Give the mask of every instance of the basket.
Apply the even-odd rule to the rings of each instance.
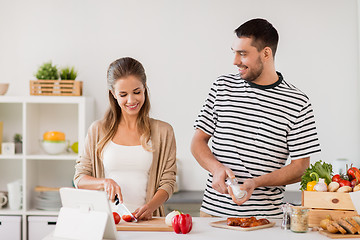
[[[83,84],[82,81],[68,80],[30,80],[30,95],[54,96],[81,96],[82,94],[82,88]]]
[[[309,214],[308,212],[309,220],[309,226],[312,227],[319,226],[321,220],[326,218],[327,215],[330,215],[334,220],[343,217],[350,217],[358,214],[353,204],[349,193],[329,192],[303,191],[302,194],[302,206],[309,208]]]

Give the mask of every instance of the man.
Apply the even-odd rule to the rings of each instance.
[[[305,170],[309,165],[311,155],[320,151],[315,125],[312,107],[307,96],[294,86],[284,80],[283,76],[275,70],[274,61],[278,40],[278,34],[275,28],[267,21],[263,19],[252,19],[235,30],[236,35],[232,48],[235,55],[233,64],[238,67],[239,73],[221,76],[214,82],[203,107],[195,123],[195,133],[192,140],[191,147],[192,153],[200,165],[209,172],[200,215],[205,216],[252,216],[281,217],[281,208],[285,185],[298,182]],[[247,196],[237,201],[225,182],[226,178],[234,178],[238,180],[242,189],[247,191]],[[285,166],[288,155],[292,159],[291,163]],[[210,137],[212,145],[210,150],[208,143]]]

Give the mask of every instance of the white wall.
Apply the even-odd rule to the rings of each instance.
[[[193,124],[211,85],[218,75],[237,71],[232,65],[233,54],[230,49],[233,37],[233,30],[249,18],[260,17],[268,19],[279,31],[280,39],[276,61],[278,70],[282,72],[285,78],[304,91],[311,98],[315,111],[319,135],[323,152],[313,160],[322,159],[329,162],[341,157],[348,158],[359,166],[360,153],[358,63],[358,17],[356,0],[299,0],[295,1],[283,0],[219,0],[215,1],[203,0],[106,0],[102,1],[88,0],[16,0],[10,1],[0,0],[0,82],[11,82],[8,95],[29,95],[29,81],[42,63],[51,59],[57,66],[74,65],[79,71],[78,80],[84,81],[84,95],[96,97],[95,109],[96,117],[101,119],[107,106],[106,73],[107,66],[115,59],[125,56],[131,56],[141,61],[144,65],[148,76],[152,106],[152,116],[169,122],[174,128],[177,140],[179,164],[180,184],[183,189],[194,190],[203,189],[205,181],[206,173],[193,158],[189,149],[191,138],[193,134]]]

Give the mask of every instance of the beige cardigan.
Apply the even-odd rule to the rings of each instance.
[[[176,179],[176,144],[173,130],[170,124],[159,120],[150,119],[151,135],[151,139],[154,152],[153,153],[153,158],[149,173],[146,197],[145,201],[148,202],[152,199],[157,190],[162,189],[166,191],[170,197],[174,190],[174,186]],[[101,140],[104,135],[101,129],[101,121],[97,120],[91,125],[86,136],[84,149],[82,154],[76,162],[74,181],[75,186],[77,187],[78,183],[82,176],[87,175],[99,178],[104,178],[104,172],[102,160],[96,153],[96,145]],[[162,205],[152,214],[155,216],[164,216],[164,209]]]

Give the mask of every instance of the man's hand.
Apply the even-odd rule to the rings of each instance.
[[[220,193],[225,194],[229,193],[228,192],[227,187],[225,183],[226,178],[231,177],[229,178],[234,178],[235,176],[233,172],[228,168],[224,166],[223,166],[219,168],[218,168],[212,173],[213,177],[212,184],[213,189],[214,189]]]
[[[244,181],[244,182],[240,187],[241,190],[245,190],[247,193],[247,195],[243,198],[239,200],[236,199],[234,195],[230,186],[227,187],[229,193],[232,198],[232,199],[237,205],[241,205],[248,200],[249,200],[253,192],[256,187],[255,182],[253,179],[248,179]]]

